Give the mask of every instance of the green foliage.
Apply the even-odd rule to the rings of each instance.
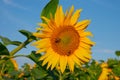
[[[7,45],[11,43],[11,40],[5,37],[1,36],[0,37],[1,41],[5,44],[3,45]]]
[[[42,62],[40,61],[39,60],[39,59],[41,55],[42,54],[36,54],[35,50],[34,52],[33,50],[30,55],[26,56],[29,58],[33,61],[35,62],[37,67],[32,70],[33,74],[34,72],[34,76],[37,80],[38,78],[41,79],[45,79],[45,80],[50,78],[53,79],[55,78],[55,74],[50,70],[46,70],[46,66],[42,66]]]
[[[0,60],[0,73],[1,75],[0,76],[1,77],[1,80],[3,79],[3,80],[10,80],[15,75],[16,76],[16,73],[18,73],[18,71],[15,69],[14,63],[10,59],[5,60],[5,59]],[[1,62],[2,61],[2,62]]]
[[[25,30],[19,30],[19,32],[23,35],[27,37],[27,39],[31,39],[36,40],[36,38],[32,33],[32,32]]]
[[[87,68],[88,73],[87,71],[88,75],[89,77],[90,75],[90,80],[94,80],[98,79],[98,78],[102,71],[100,65],[99,63],[98,65],[98,62],[94,60],[93,59],[89,66],[87,66],[88,70]]]
[[[67,68],[63,74],[59,71],[59,68],[56,68],[52,70],[52,71],[48,69],[49,70],[46,70],[46,66],[42,66],[41,64],[43,63],[40,61],[39,60],[39,56],[40,58],[41,54],[36,54],[35,50],[34,52],[33,50],[30,55],[26,56],[29,58],[36,63],[33,65],[35,66],[31,65],[27,64],[27,63],[22,66],[23,67],[18,70],[15,70],[15,67],[14,67],[12,62],[8,59],[9,60],[0,60],[0,68],[2,71],[2,76],[0,76],[1,78],[1,80],[3,79],[4,80],[11,80],[9,79],[18,80],[26,80],[24,79],[31,80],[60,80],[58,79],[65,80],[98,80],[99,77],[102,71],[101,64],[105,62],[98,62],[93,59],[91,62],[84,64],[86,65],[81,66],[75,65],[75,67],[74,72],[70,72],[69,69],[68,65]],[[118,76],[119,78],[120,74],[120,60],[116,59],[108,59],[107,64],[108,64],[108,68],[112,69],[112,74],[110,75],[114,76]],[[110,80],[114,80],[113,78],[111,79]]]
[[[100,62],[98,62],[93,59],[92,61],[81,66],[79,66],[75,64],[75,67],[74,72],[71,72],[70,73],[68,65],[64,73],[61,73],[58,67],[56,67],[51,71],[49,68],[47,71],[46,66],[42,66],[42,61],[39,61],[39,58],[43,55],[39,54],[36,54],[36,51],[31,51],[31,53],[27,55],[17,55],[16,53],[23,48],[28,44],[34,40],[36,40],[36,38],[32,33],[32,32],[25,30],[19,30],[19,32],[27,38],[27,40],[23,42],[17,41],[13,41],[9,39],[6,37],[0,36],[0,41],[1,39],[0,46],[0,80],[98,80],[98,79],[102,72],[102,69],[101,64],[106,62],[108,65],[108,67],[106,69],[108,68],[109,69],[112,71],[110,76],[112,76],[113,77],[109,80],[114,80],[114,76],[120,77],[120,60],[118,59],[108,59],[107,62],[103,60],[100,60]],[[41,16],[43,16],[49,18],[50,18],[50,14],[52,14],[54,16],[56,10],[59,2],[59,0],[50,0],[50,2],[46,5],[42,11]],[[16,67],[18,68],[15,61],[11,61],[16,57],[18,57],[25,56],[23,57],[28,58],[33,61],[35,62],[34,66],[32,65],[27,64],[27,63],[22,66],[22,68],[16,69]],[[16,45],[17,47],[10,52],[8,50],[6,46],[8,45]],[[116,51],[115,53],[119,58],[120,54],[120,51]]]
[[[115,54],[118,56],[120,56],[120,51],[116,51]]]
[[[22,43],[19,41],[12,41],[9,39],[5,37],[1,36],[0,37],[0,38],[4,45],[14,45],[18,46]]]
[[[114,65],[113,72],[115,75],[120,77],[120,61],[119,64],[115,66]]]
[[[0,58],[1,56],[2,55],[9,55],[9,52],[7,48],[0,42]]]
[[[25,46],[31,42],[36,39],[32,34],[31,32],[24,30],[23,30],[18,31],[27,37],[27,40],[26,41],[22,43],[19,41],[13,41],[5,37],[1,36],[0,37],[0,38],[2,42],[0,42],[0,80],[22,80],[24,79],[19,79],[19,74],[21,74],[21,71],[17,71],[16,68],[17,67],[18,67],[15,61],[10,59],[15,57],[14,53],[15,54],[20,50],[25,47]],[[8,50],[6,46],[8,45],[16,45],[17,47],[10,52]]]
[[[112,68],[113,73],[117,76],[120,76],[120,60],[114,59],[108,59],[107,64],[108,62],[109,67]]]
[[[119,64],[119,61],[116,59],[108,59],[108,61],[107,62],[110,68],[114,68],[115,66]]]
[[[34,77],[36,78],[34,79],[41,79],[47,76],[48,75],[47,72],[39,67],[35,67],[37,68],[34,68],[30,71],[32,72]]]
[[[42,11],[41,16],[43,16],[49,18],[50,18],[50,14],[54,15],[59,2],[59,0],[50,0],[50,2],[46,5]],[[43,22],[44,22],[44,21],[43,20]]]
[[[30,55],[28,55],[29,58],[36,63],[39,63],[39,59],[41,55],[42,54],[36,54],[36,51],[32,51]]]
[[[100,64],[96,64],[94,59],[93,61],[92,59],[92,62],[90,63],[86,63],[85,65],[81,66],[81,67],[76,65],[75,68],[74,72],[69,72],[69,69],[65,69],[67,70],[63,73],[62,77],[63,75],[63,80],[97,80],[101,72],[101,69]]]

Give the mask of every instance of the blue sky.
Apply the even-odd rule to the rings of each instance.
[[[91,24],[89,25],[88,30],[92,32],[94,36],[95,37],[91,38],[96,44],[92,49],[93,54],[92,52],[93,59],[100,60],[102,59],[105,60],[108,58],[114,58],[116,57],[114,53],[116,50],[120,50],[120,27],[120,4],[119,6],[120,0],[60,0],[60,2],[59,4],[63,6],[64,10],[68,9],[69,8],[73,5],[75,6],[75,9],[79,9],[82,8],[83,10],[81,14],[80,20],[89,19],[91,20]],[[36,27],[38,27],[36,23],[41,22],[40,18],[40,14],[43,8],[49,0],[8,0],[0,0],[0,35],[10,38],[12,40],[17,40],[24,41],[26,38],[19,33],[18,30],[24,29],[27,30],[34,32]],[[35,48],[29,45],[28,45],[26,49],[22,49],[18,54],[28,54],[32,51],[30,50],[35,50]],[[33,62],[32,63],[29,59],[21,58],[16,58],[20,65],[21,65],[26,62],[28,62],[32,64]],[[11,51],[16,46],[8,46],[9,50]]]

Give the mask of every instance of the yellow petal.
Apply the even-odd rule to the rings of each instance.
[[[116,80],[120,80],[120,77],[118,76],[114,76],[114,79]]]
[[[56,26],[54,21],[51,17],[51,20],[50,20],[47,18],[43,16],[42,18],[41,16],[42,19],[46,21],[49,29],[54,30],[54,28],[58,27]]]
[[[11,59],[10,59],[14,66],[15,70],[18,70],[18,65],[16,61],[17,60]]]
[[[75,28],[78,30],[82,30],[86,29],[89,24],[90,24],[90,20],[84,20],[80,22],[78,22],[75,26]]]
[[[35,29],[37,30],[43,30],[43,28],[41,27],[37,28]]]
[[[64,18],[64,13],[62,9],[62,6],[59,6],[56,11],[55,16],[55,21],[58,27],[61,26],[62,26]]]
[[[86,49],[90,49],[89,50],[91,49],[91,45],[87,44],[83,42],[81,42],[80,45],[80,47],[82,47]]]
[[[55,53],[55,55],[51,62],[52,62],[51,70],[55,67],[59,60],[60,56],[59,54]]]
[[[50,20],[47,18],[43,16],[42,15],[41,19],[45,20],[48,24]]]
[[[74,52],[76,56],[77,57],[83,62],[89,62],[90,58],[91,60],[91,55],[89,53],[82,49],[79,49]]]
[[[59,59],[59,55],[57,53],[53,52],[52,55],[53,55],[51,59],[48,63],[47,70],[51,65],[51,70],[54,68],[57,63]]]
[[[84,32],[78,31],[80,35],[80,37],[84,37],[89,36],[93,37],[92,33],[89,31]]]
[[[98,80],[109,80],[109,75],[108,77],[109,72],[107,68],[104,68],[103,67],[102,72],[99,77]]]
[[[48,25],[45,23],[38,23],[38,25],[44,28],[48,28]]]
[[[46,69],[48,70],[51,65],[51,61],[48,61],[48,64]]]
[[[79,18],[80,14],[80,13],[82,10],[83,9],[78,9],[80,10],[76,10],[76,11],[71,18],[71,23],[70,21],[71,25],[77,24],[76,23]]]
[[[45,35],[47,34],[39,33],[34,33],[32,34],[38,38],[48,38],[52,35],[49,34]]]
[[[91,54],[91,50],[88,50],[80,46],[79,45],[79,49],[77,49],[84,53],[84,55],[85,55],[89,56],[86,54]],[[91,57],[91,56],[90,55],[90,57]]]
[[[36,28],[36,30],[44,32],[52,32],[52,31],[48,26],[48,25],[44,23],[40,23],[39,25],[43,27]]]
[[[47,70],[51,65],[51,70],[55,67],[59,60],[59,55],[54,52],[52,53],[53,55],[50,61],[48,61],[48,63]]]
[[[39,60],[43,60],[47,57],[51,55],[52,55],[53,51],[50,47],[45,54],[41,56]]]
[[[41,53],[46,51],[47,49],[48,48],[43,48],[38,50],[37,49],[36,53]]]
[[[36,30],[41,31],[44,33],[49,33],[49,35],[51,31],[50,30],[45,28],[45,29],[41,27],[40,28],[36,28]]]
[[[62,55],[60,57],[60,68],[62,73],[63,73],[66,67],[67,63],[67,56],[65,55],[66,56]]]
[[[48,24],[49,28],[52,30],[56,30],[57,26],[58,27],[53,19],[52,18]]]
[[[76,64],[81,65],[80,62],[81,61],[77,58],[79,57],[77,57],[73,54],[72,56],[71,54],[71,57]]]
[[[47,63],[50,62],[54,55],[52,54],[48,56],[43,60],[42,66],[43,66]],[[48,66],[50,66],[49,64]]]
[[[45,39],[41,39],[37,41],[32,43],[32,45],[36,46],[37,45],[41,45],[46,43],[47,41],[47,44],[51,42],[50,41],[49,38],[43,38]]]
[[[47,40],[48,39],[44,39],[46,40],[42,39],[37,42],[38,43],[36,47],[39,48],[46,48],[50,47],[50,43],[49,39]]]
[[[81,41],[92,46],[96,44],[89,39],[90,38],[84,37],[80,39],[82,40]]]
[[[72,58],[71,57],[70,55],[68,58],[68,64],[71,72],[72,71],[73,73],[74,69],[74,62]]]
[[[70,20],[72,16],[74,10],[74,6],[71,7],[69,12],[66,12],[66,15],[64,20],[64,24],[62,24],[66,26],[70,25]]]
[[[74,10],[74,6],[73,5],[70,9],[69,14],[68,12],[67,18],[73,17],[72,16]]]

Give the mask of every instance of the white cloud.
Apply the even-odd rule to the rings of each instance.
[[[106,49],[97,49],[92,52],[99,53],[110,53],[108,54],[113,53],[115,52],[115,50],[107,49]]]
[[[28,9],[14,2],[12,1],[14,0],[3,0],[3,2],[4,4],[12,6],[20,9],[26,10]]]
[[[11,4],[11,0],[3,0],[3,2],[7,4]]]

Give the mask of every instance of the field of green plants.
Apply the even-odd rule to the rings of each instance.
[[[82,66],[74,64],[74,71],[70,71],[69,67],[67,64],[65,71],[62,73],[60,69],[60,66],[56,66],[53,70],[49,69],[46,69],[47,65],[44,65],[43,67],[42,62],[44,62],[39,60],[39,58],[43,55],[41,54],[36,54],[36,51],[31,51],[31,53],[27,55],[23,54],[18,54],[16,53],[22,49],[22,48],[26,48],[26,44],[27,45],[33,41],[36,41],[37,39],[33,34],[32,32],[25,30],[19,30],[19,31],[22,35],[26,37],[26,39],[24,42],[16,41],[11,40],[6,37],[3,37],[1,34],[0,37],[0,74],[0,80],[120,80],[120,51],[117,51],[115,52],[116,58],[108,58],[107,61],[102,60],[96,61],[95,59],[91,59],[89,62],[85,62]],[[48,18],[51,16],[48,14],[54,14],[59,3],[59,0],[51,0],[44,8],[41,14],[41,16],[44,16]],[[35,65],[29,65],[31,64],[25,63],[20,69],[18,65],[18,64],[15,59],[17,57],[21,57],[28,58],[35,63],[33,64]],[[13,45],[17,47],[11,51],[7,48],[8,45]],[[44,19],[43,22],[45,22]]]

